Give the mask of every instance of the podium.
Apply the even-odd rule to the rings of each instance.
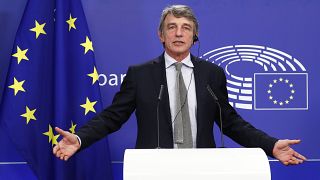
[[[271,176],[269,162],[267,157],[263,150],[259,148],[213,148],[209,149],[127,149],[124,156],[123,175],[123,180],[236,180],[271,180]]]

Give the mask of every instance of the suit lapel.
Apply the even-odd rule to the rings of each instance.
[[[195,86],[196,90],[197,108],[196,116],[197,124],[197,142],[199,142],[199,140],[198,138],[201,130],[203,118],[206,118],[202,116],[204,112],[202,110],[206,108],[202,105],[205,100],[203,98],[206,93],[205,91],[206,89],[206,84],[204,74],[205,76],[205,72],[203,72],[203,68],[201,66],[201,61],[200,61],[193,56],[191,54],[191,60],[194,66],[194,70]]]
[[[202,62],[198,60],[193,56],[191,56],[191,60],[194,66],[194,71],[195,85],[196,89],[197,105],[200,105],[201,101],[201,95],[202,95],[206,92],[203,92],[205,85],[206,87],[205,83],[202,70],[200,65],[201,63]],[[197,112],[198,110],[200,108],[197,108]],[[197,114],[199,114],[198,111]]]

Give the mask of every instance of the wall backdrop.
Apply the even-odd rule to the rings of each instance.
[[[302,165],[286,167],[277,161],[270,159],[272,174],[272,179],[320,179],[320,157],[319,132],[320,122],[318,116],[320,101],[319,93],[320,89],[320,45],[320,1],[314,0],[248,0],[244,1],[234,0],[223,1],[219,0],[162,1],[98,0],[82,0],[83,6],[92,36],[104,106],[111,104],[113,96],[118,89],[129,65],[142,63],[159,55],[164,51],[157,35],[157,28],[161,12],[164,7],[171,4],[186,4],[192,7],[199,20],[200,28],[199,36],[200,42],[195,44],[192,50],[193,54],[224,68],[228,79],[228,92],[230,102],[244,119],[273,136],[280,138],[301,139],[302,143],[293,147],[298,151],[306,156],[309,160]],[[2,92],[15,34],[27,0],[0,0],[0,7],[0,73],[0,92]],[[35,179],[24,160],[0,128],[0,179],[11,179],[22,178]],[[110,150],[115,179],[122,179],[122,163],[124,150],[128,148],[134,148],[136,137],[136,117],[132,115],[128,122],[119,131],[109,135]],[[230,139],[226,139],[226,147],[240,147]],[[216,143],[221,143],[217,137]],[[216,128],[215,133],[220,133]]]

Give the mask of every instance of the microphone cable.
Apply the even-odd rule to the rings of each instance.
[[[187,100],[187,97],[189,90],[193,77],[194,72],[192,68],[191,76],[188,84],[188,86],[187,91],[185,95],[185,97],[183,103],[180,108],[178,112],[176,114],[172,122],[172,125],[174,123],[178,115],[182,110],[182,109],[185,105]]]

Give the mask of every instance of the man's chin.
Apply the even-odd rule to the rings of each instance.
[[[185,47],[177,47],[173,49],[172,50],[173,53],[182,54],[190,52],[189,51],[189,49]]]
[[[189,53],[189,51],[172,51],[168,54],[174,58],[176,58],[180,57],[185,58]]]

